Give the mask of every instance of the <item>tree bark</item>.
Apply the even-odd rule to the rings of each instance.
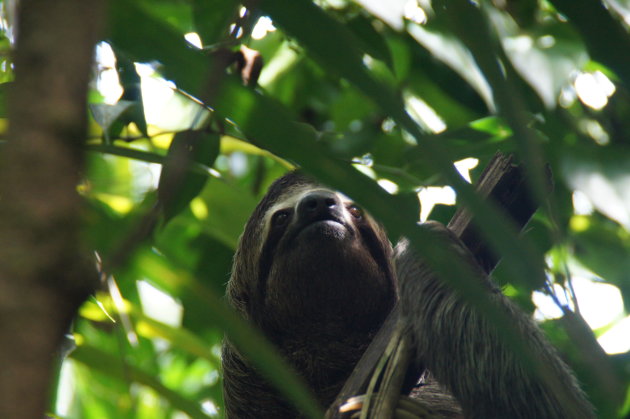
[[[80,228],[81,198],[76,194],[83,163],[82,145],[86,137],[86,97],[95,44],[104,14],[104,0],[21,0],[19,4],[14,62],[15,78],[8,100],[9,116],[8,142],[0,151],[0,418],[42,418],[48,407],[48,394],[58,347],[78,307],[96,286],[96,274],[93,265],[81,251]]]

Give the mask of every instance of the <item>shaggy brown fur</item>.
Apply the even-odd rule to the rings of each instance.
[[[401,305],[417,346],[417,362],[428,367],[435,378],[413,394],[445,417],[459,417],[462,410],[469,418],[593,418],[594,414],[572,375],[532,321],[499,292],[483,274],[479,274],[493,300],[531,345],[561,389],[548,388],[539,381],[504,344],[492,325],[452,290],[433,275],[424,275],[426,268],[402,241],[394,254],[383,229],[367,215],[362,213],[346,198],[317,184],[300,174],[292,173],[275,182],[248,221],[236,252],[232,276],[228,285],[227,299],[243,316],[256,324],[279,349],[284,358],[301,374],[325,407],[331,403],[395,302],[397,285],[393,262],[401,282]],[[223,349],[224,391],[227,414],[229,418],[285,418],[299,416],[254,370],[227,340]],[[449,237],[458,252],[464,255],[467,251],[456,239]],[[429,280],[413,281],[421,276]]]
[[[475,263],[467,248],[444,226],[433,222],[422,225],[446,241],[464,263],[468,263],[473,274],[486,289],[489,302],[497,308],[502,318],[522,340],[528,354],[536,356],[528,365],[504,341],[494,323],[490,321],[457,292],[440,280],[411,250],[405,239],[396,246],[395,258],[401,284],[401,306],[403,315],[411,330],[416,350],[416,357],[431,372],[431,376],[446,388],[459,402],[465,417],[471,419],[536,419],[586,419],[595,417],[593,410],[572,373],[534,322],[526,315],[496,287]],[[424,394],[421,386],[414,396],[422,400],[436,397],[430,392]],[[417,282],[415,278],[424,278]]]

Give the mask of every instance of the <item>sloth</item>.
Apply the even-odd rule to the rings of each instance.
[[[394,249],[381,225],[344,195],[321,185],[300,172],[292,172],[274,182],[247,222],[234,257],[232,274],[227,286],[227,300],[241,316],[258,327],[277,348],[286,361],[304,380],[324,407],[331,404],[363,353],[400,296],[402,312],[415,346],[415,363],[426,367],[424,386],[419,386],[413,394],[437,417],[497,418],[595,418],[593,410],[573,375],[531,319],[517,308],[474,266],[489,295],[544,365],[550,379],[544,382],[507,346],[489,321],[456,292],[434,275],[421,275],[427,268],[404,240]],[[226,414],[230,418],[292,418],[301,416],[249,363],[226,338],[222,352]],[[458,253],[464,254],[468,251],[444,228],[430,225],[452,241]]]

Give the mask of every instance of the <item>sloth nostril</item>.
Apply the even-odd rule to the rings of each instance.
[[[339,208],[341,202],[335,193],[327,191],[318,191],[310,193],[302,198],[297,207],[297,212],[298,216],[307,220],[313,220],[327,218],[332,215],[338,216],[334,214]]]

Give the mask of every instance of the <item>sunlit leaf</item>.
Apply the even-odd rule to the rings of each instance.
[[[558,98],[561,89],[567,86],[571,79],[584,65],[588,61],[588,57],[575,33],[565,24],[558,22],[538,26],[533,30],[525,31],[518,28],[505,16],[498,13],[493,15],[496,29],[501,33],[502,46],[508,57],[520,75],[535,91],[548,109],[557,106]]]
[[[613,149],[594,147],[588,148],[575,148],[567,151],[562,160],[563,175],[568,184],[574,189],[580,190],[588,196],[592,204],[601,212],[630,230],[630,154],[624,149]]]
[[[418,25],[410,26],[409,32],[420,44],[431,52],[433,56],[441,60],[455,71],[471,85],[475,90],[484,100],[488,109],[494,109],[495,107],[490,88],[483,74],[482,74],[470,53],[459,39],[451,34],[436,32]]]
[[[574,232],[575,242],[575,254],[582,263],[596,274],[600,275],[603,279],[616,285],[626,292],[630,291],[630,278],[628,273],[630,268],[630,261],[627,256],[630,252],[630,239],[621,237],[616,230],[598,221],[596,217],[591,217],[590,223],[588,228],[580,231]],[[626,304],[626,310],[629,308]],[[623,300],[628,303],[627,299]]]
[[[114,122],[124,113],[133,106],[135,105],[135,102],[122,100],[113,105],[105,104],[91,104],[90,107],[95,120],[105,131],[109,130]]]
[[[153,338],[158,337],[166,340],[173,345],[182,349],[190,354],[206,360],[219,369],[218,360],[216,356],[210,350],[206,342],[202,341],[196,336],[188,331],[170,326],[139,314],[135,314],[136,326],[139,333],[143,336]]]

